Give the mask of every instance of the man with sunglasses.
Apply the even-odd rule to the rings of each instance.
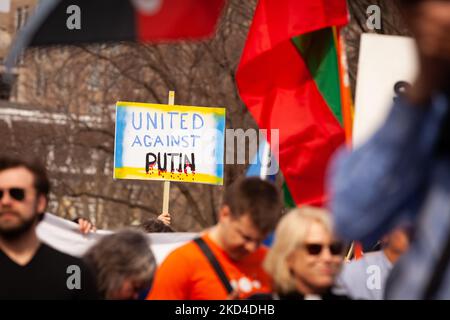
[[[98,296],[94,281],[89,271],[81,260],[62,253],[40,242],[36,234],[36,227],[43,218],[48,201],[48,196],[50,185],[45,168],[36,163],[12,158],[0,157],[0,299],[96,299]]]

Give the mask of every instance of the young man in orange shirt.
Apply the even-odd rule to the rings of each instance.
[[[269,182],[256,178],[246,178],[236,182],[226,190],[223,202],[218,214],[218,223],[200,237],[207,245],[219,263],[227,278],[233,291],[228,291],[208,259],[194,240],[173,251],[165,260],[157,270],[153,287],[147,299],[188,300],[240,298],[245,298],[253,294],[271,292],[271,280],[263,270],[261,265],[266,253],[267,249],[261,246],[261,242],[276,225],[281,213],[282,203],[277,188]]]

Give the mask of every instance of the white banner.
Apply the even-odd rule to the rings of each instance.
[[[38,225],[37,232],[39,238],[50,246],[60,251],[73,256],[80,257],[99,239],[105,235],[111,234],[113,231],[99,230],[83,235],[79,230],[79,225],[73,222],[56,216],[46,212],[45,219]],[[196,237],[198,233],[149,233],[148,236],[151,241],[151,248],[155,256],[157,263],[160,264],[171,251]]]

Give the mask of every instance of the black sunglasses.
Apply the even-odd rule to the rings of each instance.
[[[0,200],[3,198],[4,194],[7,191],[9,193],[10,197],[14,199],[15,200],[20,201],[24,200],[25,196],[25,190],[21,188],[12,188],[8,189],[0,190]]]
[[[315,243],[310,243],[304,245],[309,255],[319,255],[322,251],[325,246],[326,245]],[[344,246],[342,242],[335,242],[327,246],[329,250],[332,255],[341,255],[343,252]]]

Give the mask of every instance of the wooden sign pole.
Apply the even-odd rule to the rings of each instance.
[[[163,202],[162,214],[168,214],[169,212],[169,203],[170,185],[170,181],[164,181],[163,201]],[[169,105],[174,105],[175,93],[174,91],[169,91],[168,104]]]

